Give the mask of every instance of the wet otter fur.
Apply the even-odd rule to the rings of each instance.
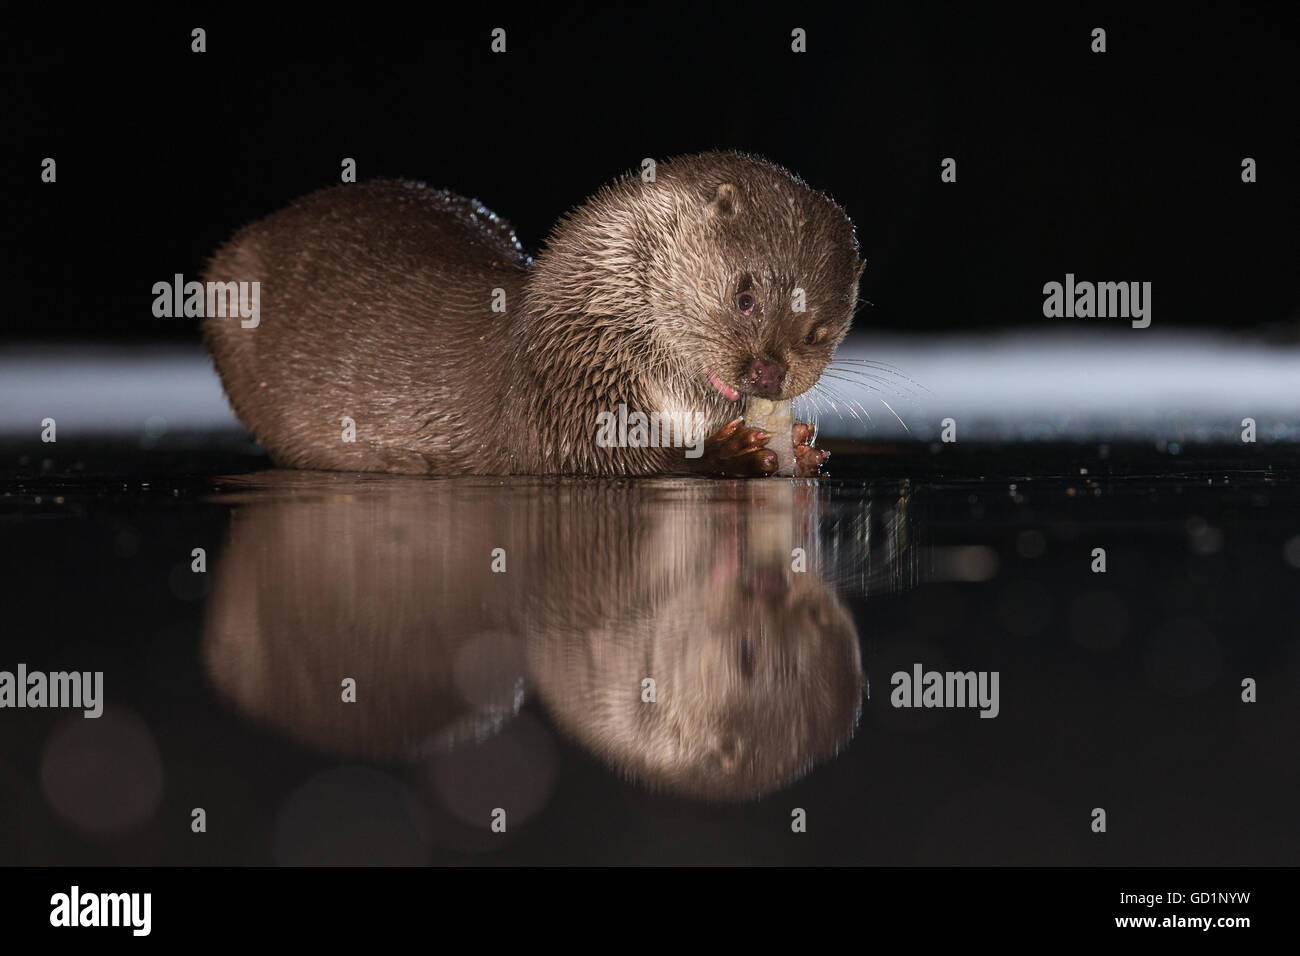
[[[474,201],[408,181],[381,181],[323,189],[242,230],[214,256],[203,275],[207,282],[259,282],[261,308],[256,327],[244,328],[238,318],[205,317],[203,334],[235,413],[281,467],[458,475],[552,474],[637,475],[680,473],[763,475],[778,467],[764,433],[738,423],[741,397],[793,398],[814,385],[851,324],[862,266],[851,221],[833,201],[772,162],[739,153],[711,152],[660,163],[654,183],[632,174],[604,188],[560,221],[534,263],[524,252],[509,225]],[[597,440],[599,415],[620,407],[669,417],[702,414],[708,439],[698,459],[681,447],[602,447]],[[810,429],[795,429],[801,472],[815,471],[826,453],[807,446]]]

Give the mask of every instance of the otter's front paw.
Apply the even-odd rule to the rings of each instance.
[[[705,473],[730,477],[759,477],[771,475],[778,467],[777,454],[764,446],[771,436],[768,432],[744,426],[743,419],[737,418],[726,425],[705,441],[703,456],[697,460],[697,469]]]
[[[815,435],[815,426],[805,423],[795,423],[793,430],[795,465],[795,474],[799,477],[816,477],[823,463],[831,456],[828,451],[812,447],[809,443]]]

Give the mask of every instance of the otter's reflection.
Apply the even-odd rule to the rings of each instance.
[[[229,544],[220,557],[206,622],[205,657],[213,681],[245,714],[333,755],[407,763],[486,737],[511,718],[533,693],[564,732],[627,776],[649,787],[709,800],[747,799],[786,785],[841,748],[855,731],[866,686],[854,623],[819,564],[833,552],[835,565],[869,547],[860,520],[825,520],[832,506],[826,489],[790,483],[443,481],[271,472],[230,482],[244,485],[222,499],[234,504]],[[356,703],[341,701],[343,679],[356,680]]]
[[[522,574],[487,574],[487,543],[509,518],[492,498],[457,499],[442,482],[419,487],[410,482],[352,482],[340,476],[294,476],[276,472],[256,477],[256,490],[233,497],[241,503],[232,510],[229,544],[221,556],[207,610],[203,658],[216,684],[247,714],[328,753],[385,761],[406,761],[486,734],[516,712],[522,701],[524,657],[514,616]],[[355,703],[344,703],[342,681],[355,680]]]

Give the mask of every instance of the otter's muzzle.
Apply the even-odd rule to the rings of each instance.
[[[773,360],[756,358],[751,361],[746,377],[747,384],[759,395],[766,397],[774,397],[779,394],[788,367],[784,364]]]

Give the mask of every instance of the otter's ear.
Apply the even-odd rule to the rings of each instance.
[[[714,215],[727,218],[736,214],[739,209],[739,191],[732,183],[723,183],[718,185],[708,204],[709,212]]]

